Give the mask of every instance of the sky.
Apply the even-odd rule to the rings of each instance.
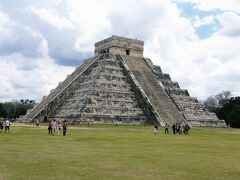
[[[38,102],[62,81],[85,59],[93,56],[94,43],[114,35],[143,40],[145,43],[144,56],[152,59],[154,65],[160,65],[163,72],[170,74],[173,81],[178,81],[181,88],[188,89],[190,95],[202,100],[226,90],[231,91],[233,96],[240,96],[240,0],[123,0],[119,1],[113,0],[13,0],[0,0],[0,102],[24,99],[32,99]]]

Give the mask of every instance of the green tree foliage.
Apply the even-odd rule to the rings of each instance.
[[[7,114],[7,110],[4,108],[4,104],[0,103],[0,117],[6,118],[8,113]]]
[[[234,97],[230,99],[221,107],[218,107],[216,110],[216,115],[217,115],[219,119],[224,119],[228,125],[229,123],[231,127],[240,128],[240,97]]]
[[[13,119],[18,118],[22,115],[25,115],[28,109],[32,109],[35,104],[35,101],[33,100],[27,100],[29,99],[23,100],[23,99],[19,101],[5,102],[7,103],[0,103],[0,117]]]

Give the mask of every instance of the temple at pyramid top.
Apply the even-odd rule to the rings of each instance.
[[[225,120],[219,120],[215,114],[208,111],[198,101],[196,97],[191,97],[187,89],[182,89],[177,81],[172,81],[170,75],[162,72],[161,67],[153,64],[151,59],[143,56],[144,45],[143,41],[116,36],[113,36],[96,43],[94,52],[95,56],[85,60],[73,73],[69,75],[54,89],[50,91],[48,95],[44,97],[40,103],[27,113],[23,120],[30,121],[56,119],[61,121],[66,119],[72,123],[118,123],[137,124],[144,123],[164,125],[166,123],[171,124],[179,122],[183,122],[188,123],[193,126],[226,126]]]
[[[114,54],[127,55],[142,57],[143,57],[144,43],[144,41],[122,37],[116,36],[115,35],[113,36],[103,40],[96,43],[95,44],[95,51],[94,49],[95,56],[99,55],[100,54],[110,53]]]

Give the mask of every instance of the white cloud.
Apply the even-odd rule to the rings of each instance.
[[[1,78],[0,85],[2,87],[0,90],[0,97],[1,101],[8,101],[12,99],[26,99],[24,98],[39,100],[41,99],[43,95],[47,95],[49,92],[49,90],[55,88],[60,80],[64,80],[66,75],[73,71],[74,68],[56,65],[52,59],[46,57],[42,58],[27,58],[22,55],[18,53],[17,54],[13,54],[6,56],[0,56],[0,70],[1,68],[0,74]]]
[[[231,1],[225,3],[214,0],[208,3],[204,0],[180,0],[193,3],[196,8],[209,11],[213,9],[230,10],[231,12],[226,11],[201,18],[196,16],[193,25],[190,20],[181,16],[181,10],[177,8],[176,4],[169,0],[162,1],[156,0],[125,0],[119,1],[107,0],[97,1],[99,0],[77,1],[72,0],[52,2],[41,0],[42,1],[26,2],[21,8],[5,5],[0,9],[0,39],[6,51],[0,55],[0,74],[2,78],[0,85],[2,87],[0,100],[18,99],[26,97],[38,100],[45,95],[69,74],[74,69],[58,64],[80,64],[81,58],[92,53],[94,49],[94,42],[101,40],[114,34],[127,37],[145,40],[145,56],[152,58],[153,62],[161,66],[163,71],[169,73],[174,81],[179,81],[181,87],[188,89],[191,95],[196,96],[202,99],[209,95],[216,94],[225,89],[231,90],[234,94],[239,95],[240,84],[236,82],[240,76],[239,51],[239,16],[236,12],[239,6],[237,1]],[[221,29],[205,40],[198,39],[195,28],[214,23],[216,20],[221,25]],[[1,31],[6,41],[2,40]],[[9,74],[8,68],[13,73]]]
[[[61,30],[64,29],[73,29],[74,27],[74,26],[70,20],[64,17],[60,17],[55,9],[38,9],[33,6],[31,6],[30,8],[29,6],[29,11],[36,15],[42,20],[47,23]]]
[[[228,10],[238,12],[239,14],[240,10],[240,1],[238,0],[205,0],[175,0],[173,1],[179,2],[190,3],[194,5],[195,7],[195,8],[206,11],[217,10],[215,9],[226,11]]]
[[[231,12],[224,12],[223,14],[218,16],[218,18],[222,26],[222,28],[218,33],[222,35],[231,36],[240,36],[240,14],[238,14]]]
[[[198,28],[202,26],[213,24],[215,21],[215,20],[214,16],[206,16],[202,18],[198,17],[200,16],[195,16],[194,19],[194,27]]]

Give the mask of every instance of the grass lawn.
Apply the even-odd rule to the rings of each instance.
[[[189,135],[183,135],[163,134],[163,129],[161,129],[158,135],[154,137],[152,126],[104,126],[96,125],[88,128],[83,126],[69,129],[65,137],[61,135],[49,136],[47,133],[47,127],[11,127],[11,133],[7,134],[3,133],[0,134],[0,180],[11,179],[15,180],[20,179],[24,180],[29,179],[67,179],[110,179],[132,179],[136,180],[143,179],[172,179],[176,180],[183,179],[199,180],[208,179],[220,179],[224,180],[229,179],[240,179],[240,129],[202,128],[192,128]]]

